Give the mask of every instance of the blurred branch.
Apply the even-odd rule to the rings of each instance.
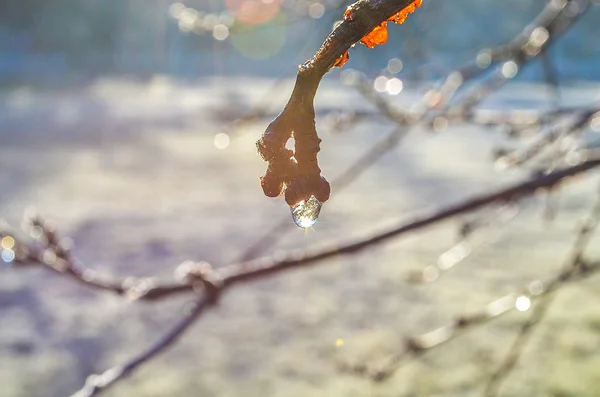
[[[562,271],[560,272],[561,278],[555,278],[548,284],[546,290],[534,307],[529,319],[523,323],[515,340],[509,350],[503,361],[490,377],[483,393],[484,397],[495,397],[503,383],[514,369],[523,353],[535,330],[546,315],[554,299],[555,295],[564,282],[563,278],[569,279],[578,274],[589,274],[590,266],[583,258],[585,250],[589,244],[597,227],[600,220],[600,196],[579,231],[567,263]],[[594,269],[594,264],[590,268]]]
[[[8,249],[15,253],[10,261],[17,267],[21,268],[32,266],[39,266],[62,275],[86,287],[97,290],[109,292],[134,300],[152,301],[165,298],[175,294],[191,291],[190,286],[183,283],[158,283],[154,277],[141,278],[127,277],[121,280],[112,280],[96,271],[86,267],[72,255],[72,243],[70,239],[60,237],[55,225],[51,222],[43,220],[39,215],[26,220],[30,235],[41,244],[27,243],[16,236],[7,229],[0,229],[0,240],[12,241]]]
[[[72,397],[88,397],[97,396],[119,381],[127,377],[139,367],[175,343],[179,338],[196,320],[208,307],[211,302],[207,299],[207,295],[200,295],[195,301],[191,310],[165,335],[157,341],[148,349],[122,365],[118,365],[111,368],[98,375],[90,375],[81,389],[70,396]]]
[[[570,282],[586,279],[600,271],[600,261],[588,262],[583,259],[584,252],[590,241],[600,219],[600,197],[593,208],[590,214],[579,231],[567,264],[563,269],[545,281],[537,280],[530,283],[518,291],[493,301],[478,312],[471,314],[459,315],[452,323],[420,336],[406,338],[404,342],[404,350],[400,353],[391,357],[386,364],[378,368],[369,368],[364,365],[343,365],[342,370],[381,381],[388,379],[397,370],[411,360],[459,336],[467,331],[488,323],[492,320],[514,309],[523,311],[528,310],[532,300],[537,300],[530,318],[523,324],[517,337],[505,359],[496,371],[491,376],[485,388],[484,397],[495,397],[502,383],[514,368],[535,328],[544,317],[552,301],[555,292]]]
[[[484,209],[483,214],[478,214],[474,217],[461,223],[459,231],[459,241],[447,250],[438,256],[436,263],[425,267],[421,270],[408,272],[407,277],[407,282],[417,284],[430,283],[438,280],[441,275],[463,262],[468,258],[480,247],[485,243],[489,243],[491,239],[490,234],[493,227],[497,229],[505,227],[509,222],[516,218],[521,211],[522,200],[515,199],[514,201],[500,205],[495,208]],[[474,241],[474,238],[479,234],[479,241]]]
[[[495,300],[486,305],[481,311],[475,313],[459,315],[454,322],[419,336],[406,338],[404,342],[404,350],[390,358],[386,363],[375,368],[362,365],[345,364],[341,366],[341,370],[358,375],[367,377],[377,381],[385,381],[400,368],[411,360],[471,330],[486,324],[504,314],[516,309],[518,304],[526,304],[531,301],[545,296],[560,288],[567,283],[586,279],[600,272],[600,261],[592,261],[590,262],[581,262],[580,268],[571,268],[563,270],[546,280],[535,280],[516,292]]]
[[[588,126],[591,119],[597,115],[600,111],[600,107],[596,107],[580,111],[574,111],[571,119],[566,124],[562,123],[557,123],[553,125],[548,129],[539,133],[534,141],[523,149],[514,151],[501,156],[498,160],[504,167],[522,165],[533,159],[551,146],[550,145],[566,135],[572,135],[576,134]]]
[[[171,330],[164,338],[138,357],[123,366],[118,366],[99,376],[92,376],[76,397],[96,395],[112,384],[132,373],[135,369],[169,346],[203,313],[209,303],[214,304],[222,293],[231,286],[270,276],[286,270],[309,266],[342,255],[353,254],[400,236],[495,203],[507,203],[532,194],[541,189],[547,189],[565,181],[572,177],[600,166],[600,159],[593,159],[574,166],[528,180],[494,192],[478,196],[389,230],[355,242],[309,252],[294,251],[276,258],[267,258],[226,266],[214,271],[209,264],[188,262],[180,265],[177,271],[183,284],[163,288],[152,295],[153,288],[142,289],[138,299],[156,299],[166,297],[176,292],[195,291],[199,294],[195,309]],[[96,277],[85,277],[86,271],[74,270],[70,250],[62,248],[63,244],[54,229],[48,228],[47,223],[33,220],[33,227],[42,228],[39,235],[44,237],[47,248],[43,251],[36,250],[29,245],[17,240],[6,232],[2,232],[0,236],[11,239],[16,253],[15,260],[17,264],[35,263],[59,272],[89,287],[106,290],[122,295],[123,289],[122,284],[101,283]],[[48,255],[56,258],[48,261]]]
[[[352,254],[397,237],[463,214],[468,213],[495,203],[511,203],[519,199],[533,194],[540,189],[550,189],[572,177],[600,166],[600,159],[589,159],[582,163],[547,174],[535,177],[523,182],[489,193],[481,195],[425,216],[419,217],[408,223],[404,223],[392,229],[352,243],[343,244],[310,252],[292,251],[288,254],[277,258],[264,258],[225,266],[218,270],[219,278],[223,278],[223,287],[227,287],[234,283],[268,275],[292,268],[301,267],[342,255]],[[22,265],[31,264],[40,265],[65,275],[91,288],[105,290],[123,295],[128,289],[122,286],[126,282],[116,283],[102,282],[97,274],[88,269],[82,270],[75,266],[69,250],[60,249],[60,241],[56,232],[43,231],[48,247],[40,250],[31,244],[27,244],[5,231],[0,231],[0,237],[9,237],[15,241],[15,263]],[[181,275],[177,277],[185,284],[167,285],[154,288],[146,281],[151,286],[133,288],[132,297],[139,299],[154,299],[163,298],[178,292],[194,290],[194,284],[188,277],[190,262],[184,262],[177,271]],[[38,221],[33,221],[34,227],[40,227]],[[208,265],[203,262],[194,265]]]

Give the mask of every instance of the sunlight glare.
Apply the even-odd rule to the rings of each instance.
[[[515,305],[516,309],[522,312],[527,311],[531,306],[531,302],[529,298],[525,296],[520,296],[515,300]]]

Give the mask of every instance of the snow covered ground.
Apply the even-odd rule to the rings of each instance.
[[[505,227],[483,234],[484,241],[466,261],[430,284],[417,286],[405,282],[408,273],[431,265],[456,241],[458,222],[449,222],[350,257],[341,257],[320,266],[294,271],[234,289],[172,348],[110,391],[107,396],[442,396],[479,395],[487,374],[496,367],[528,313],[513,313],[449,343],[408,364],[389,381],[378,384],[339,372],[338,365],[347,362],[375,363],[402,348],[402,336],[427,332],[518,288],[529,281],[551,274],[562,266],[577,227],[595,197],[596,185],[593,177],[572,181],[560,196],[558,217],[551,223],[542,220],[542,197],[531,199],[518,217]],[[29,205],[57,222],[63,234],[74,238],[76,256],[92,268],[117,276],[155,275],[169,279],[175,267],[185,259],[206,260],[218,267],[236,261],[245,249],[284,218],[292,219],[282,199],[265,199],[258,182],[266,167],[254,147],[269,118],[233,128],[231,114],[241,114],[259,101],[277,113],[290,93],[291,80],[271,89],[273,81],[253,79],[208,79],[192,86],[156,79],[146,86],[119,81],[101,81],[84,89],[45,91],[23,89],[0,93],[0,216],[16,227]],[[87,290],[43,269],[16,270],[6,265],[0,272],[0,396],[65,396],[77,389],[88,376],[125,360],[158,339],[185,310],[189,296],[158,303],[129,303],[117,297]],[[524,174],[496,172],[490,153],[503,136],[496,130],[458,124],[439,134],[418,127],[347,189],[333,192],[315,228],[306,232],[294,227],[273,249],[300,248],[367,236],[422,213],[521,178]],[[600,291],[597,278],[563,290],[503,390],[506,396],[599,396],[600,390],[600,312],[597,308]],[[342,133],[331,133],[322,117],[316,121],[323,139],[320,163],[324,175],[331,180],[344,171],[357,157],[395,126],[386,120],[364,122]],[[547,91],[536,85],[511,85],[484,105],[493,108],[517,105],[524,108],[544,106]],[[372,109],[355,91],[328,80],[317,96],[317,109]],[[600,86],[589,83],[564,90],[565,103],[587,103],[599,99]],[[419,94],[409,88],[393,100],[408,106]],[[229,142],[221,135],[218,149],[214,136],[226,132]],[[600,244],[592,243],[592,251],[600,255]]]

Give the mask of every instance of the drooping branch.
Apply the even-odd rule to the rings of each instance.
[[[458,90],[467,82],[479,76],[492,66],[519,57],[519,54],[529,54],[520,65],[526,64],[541,54],[541,48],[547,48],[578,21],[589,8],[590,0],[568,0],[564,2],[551,1],[543,9],[517,36],[508,43],[492,49],[483,49],[479,54],[485,58],[483,63],[474,61],[449,73],[440,86],[426,96],[419,112],[415,115],[395,111],[390,104],[372,91],[372,85],[360,84],[361,93],[375,104],[380,112],[398,125],[356,161],[332,183],[335,190],[339,191],[349,185],[386,153],[397,145],[415,125],[431,125],[439,116],[448,121],[474,121],[478,123],[492,123],[507,125],[505,114],[480,116],[474,112],[473,107],[496,89],[500,88],[509,78],[501,73],[493,82],[482,83],[464,98],[457,98],[455,103],[450,104]],[[263,254],[289,230],[289,220],[283,219],[243,253],[240,260],[248,260]],[[555,113],[547,115],[538,115],[538,122],[555,117]],[[540,40],[540,33],[545,31],[549,34],[545,40]],[[510,77],[514,78],[522,71],[523,67],[517,67],[516,73]],[[269,127],[263,138],[272,136]],[[284,148],[286,137],[283,142],[278,144]],[[277,186],[283,187],[282,179]],[[273,197],[281,194],[273,192]],[[285,111],[272,124],[284,115]]]
[[[293,91],[289,100],[282,113],[270,123],[262,137],[257,143],[257,148],[263,159],[269,163],[266,173],[261,179],[261,185],[265,194],[269,197],[276,197],[285,192],[285,200],[291,208],[301,202],[306,202],[313,196],[321,203],[329,199],[330,185],[320,174],[317,158],[321,140],[318,136],[315,123],[314,99],[321,79],[333,66],[343,64],[339,60],[344,57],[353,45],[397,14],[408,8],[412,11],[423,0],[360,0],[350,6],[342,21],[326,39],[313,58],[300,65]],[[295,151],[286,149],[286,142],[293,137],[295,141]]]

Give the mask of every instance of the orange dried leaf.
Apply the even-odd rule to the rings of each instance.
[[[422,0],[415,0],[403,9],[376,27],[370,32],[361,38],[360,42],[369,48],[373,48],[377,45],[381,45],[387,42],[388,37],[387,22],[390,21],[400,24],[404,22],[409,14],[413,13],[416,9],[422,5]],[[333,66],[341,67],[349,60],[348,52],[346,52],[336,60]],[[345,20],[353,20],[353,10],[350,6],[346,11],[344,15]]]
[[[335,62],[333,65],[335,67],[342,67],[349,59],[349,51],[347,51],[339,57]]]
[[[387,26],[386,28],[387,22],[383,22],[382,24],[376,27],[369,33],[363,37],[360,41],[362,43],[369,48],[373,48],[377,45],[382,45],[387,41],[388,37]]]
[[[377,45],[382,45],[388,40],[387,21],[376,27],[359,41],[369,48],[373,48]],[[419,7],[422,5],[422,0],[415,0],[399,12],[388,19],[390,21],[400,24],[404,22],[409,14],[414,12]],[[344,16],[348,16],[349,12],[348,10]]]
[[[402,24],[406,19],[409,14],[414,12],[416,9],[422,5],[422,0],[415,0],[410,4],[399,12],[391,17],[389,20],[398,24]]]

